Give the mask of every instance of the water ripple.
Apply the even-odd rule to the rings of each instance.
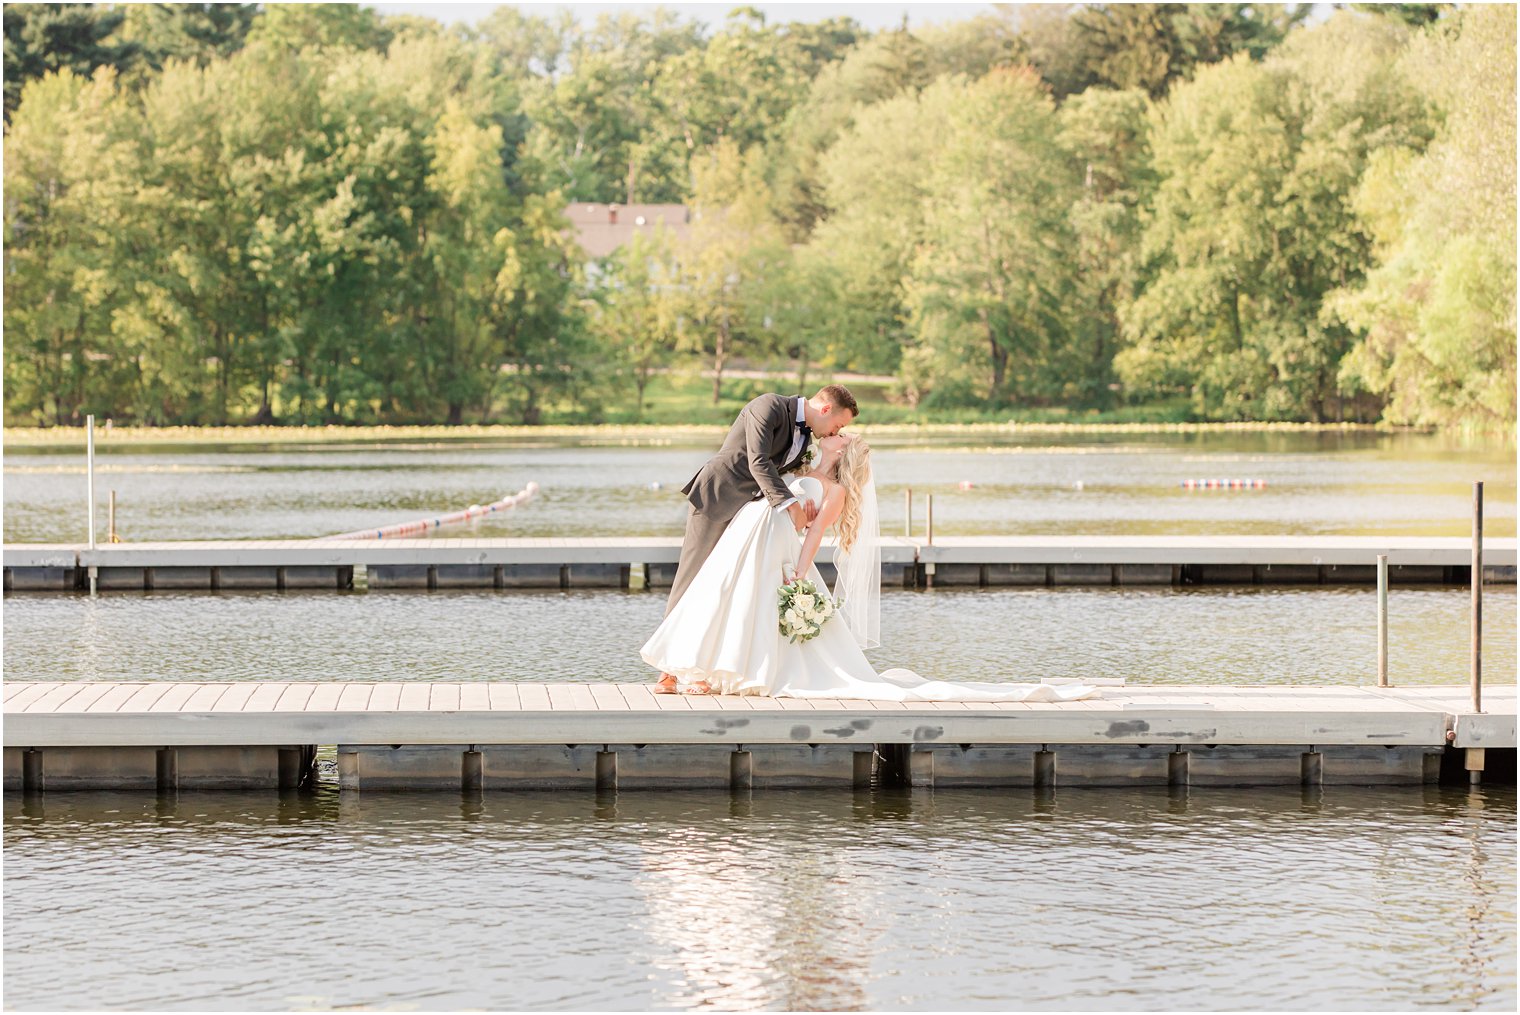
[[[333,593],[109,593],[96,598],[32,593],[5,598],[3,662],[7,680],[401,680],[648,681],[652,675],[637,650],[661,619],[665,597],[652,593],[588,590],[532,593],[482,591]],[[1258,587],[1230,589],[1106,588],[889,591],[882,599],[884,646],[870,655],[879,670],[900,665],[937,678],[1020,681],[1056,677],[1122,677],[1135,683],[1364,684],[1375,682],[1376,599],[1370,588]],[[1396,684],[1463,683],[1468,671],[1468,592],[1458,588],[1399,588],[1390,593],[1390,679]],[[1516,665],[1516,587],[1486,589],[1485,668],[1491,674],[1513,673]]]
[[[5,987],[8,1007],[208,1008],[213,1007],[836,1010],[928,1008],[1170,1010],[1458,1007],[1513,1010],[1515,1002],[1515,791],[1335,789],[1313,794],[1278,790],[1192,792],[926,792],[849,795],[772,792],[739,799],[723,794],[498,794],[473,802],[435,796],[182,794],[175,800],[95,792],[5,803]]]

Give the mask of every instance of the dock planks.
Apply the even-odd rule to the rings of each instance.
[[[1098,699],[1055,703],[916,703],[723,696],[656,695],[644,684],[473,682],[5,682],[5,747],[184,746],[311,744],[840,743],[844,742],[1026,744],[1223,744],[1412,745],[1515,748],[1515,685],[1485,687],[1483,714],[1472,713],[1466,686],[1359,687],[1109,686]]]

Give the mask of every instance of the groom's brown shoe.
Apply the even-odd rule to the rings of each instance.
[[[666,673],[662,673],[660,679],[654,684],[653,693],[658,694],[674,694],[679,693],[678,681],[673,675]]]

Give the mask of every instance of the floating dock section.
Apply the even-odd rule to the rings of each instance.
[[[92,572],[101,591],[400,588],[668,588],[674,577],[681,540],[669,538],[546,538],[157,542],[100,546],[12,544],[3,547],[5,591],[84,591]],[[1374,584],[1378,554],[1388,554],[1392,584],[1467,584],[1470,579],[1471,547],[1467,539],[1407,537],[941,537],[933,543],[902,537],[886,538],[881,556],[885,587],[1252,584]],[[1516,540],[1496,539],[1484,543],[1485,582],[1514,584],[1516,577]],[[826,542],[819,553],[819,569],[832,581],[832,546]]]
[[[1100,698],[1061,703],[904,703],[652,694],[648,685],[406,682],[7,682],[4,686],[4,778],[6,790],[33,793],[99,788],[156,790],[294,788],[309,780],[318,748],[336,748],[338,780],[343,791],[402,790],[482,791],[822,787],[866,789],[874,785],[1027,787],[1422,785],[1442,780],[1515,779],[1515,685],[1485,687],[1483,713],[1471,712],[1466,686],[1377,687],[1106,686]]]

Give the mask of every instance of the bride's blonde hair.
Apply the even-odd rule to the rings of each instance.
[[[866,483],[871,474],[870,447],[861,437],[853,437],[847,442],[835,464],[834,476],[844,490],[845,499],[836,527],[839,539],[839,548],[846,551],[852,548],[859,534],[861,514],[861,503]]]

